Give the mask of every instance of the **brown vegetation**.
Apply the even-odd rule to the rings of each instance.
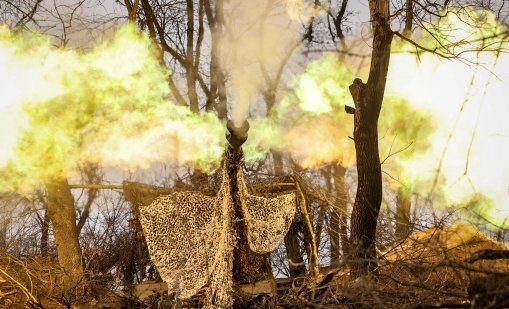
[[[260,20],[244,25],[249,30],[260,27],[259,40],[270,37],[264,27],[273,15],[284,14],[286,24],[299,23],[292,35],[298,38],[269,56],[271,64],[250,54],[246,62],[256,68],[256,82],[247,82],[241,88],[256,84],[257,112],[268,119],[277,118],[277,104],[285,95],[285,84],[313,58],[316,52],[334,52],[334,61],[359,63],[356,77],[363,75],[365,59],[370,59],[366,81],[355,78],[349,88],[355,107],[342,105],[338,111],[353,114],[353,138],[355,163],[337,158],[305,168],[290,154],[277,147],[265,149],[257,160],[242,162],[239,148],[247,137],[247,126],[241,136],[227,135],[231,146],[227,153],[236,157],[223,170],[230,178],[229,190],[235,204],[233,261],[226,261],[233,269],[235,307],[279,308],[504,308],[509,297],[509,262],[506,244],[507,228],[489,222],[478,212],[474,212],[479,229],[455,223],[466,218],[456,211],[460,204],[442,208],[435,187],[440,186],[443,156],[439,161],[429,197],[407,188],[414,186],[385,172],[384,160],[380,160],[379,118],[383,103],[393,43],[407,42],[417,56],[426,51],[451,60],[462,60],[463,53],[487,50],[499,54],[506,51],[492,43],[473,50],[457,52],[455,48],[473,43],[464,38],[444,44],[443,39],[435,35],[433,21],[470,9],[487,9],[503,23],[506,1],[497,6],[490,1],[404,1],[366,0],[371,37],[348,40],[352,1],[307,1],[309,11],[324,13],[290,21],[286,15],[286,1],[265,0],[259,9]],[[199,307],[209,302],[206,286],[190,299],[181,299],[165,285],[151,258],[140,222],[140,209],[163,195],[186,191],[198,191],[208,196],[216,196],[224,179],[220,170],[208,174],[195,167],[167,165],[150,161],[156,166],[141,176],[125,172],[117,185],[108,183],[99,165],[72,166],[76,173],[41,180],[39,186],[0,193],[0,308],[148,308]],[[0,15],[15,32],[47,31],[60,40],[62,49],[70,43],[70,30],[78,28],[76,37],[94,35],[99,26],[107,29],[122,19],[148,34],[161,64],[171,71],[164,82],[171,90],[171,100],[180,106],[187,106],[192,115],[212,113],[232,131],[233,121],[225,122],[238,102],[232,102],[238,87],[228,62],[222,53],[232,45],[224,45],[235,29],[236,6],[222,0],[188,0],[170,1],[138,0],[110,1],[118,12],[98,17],[98,12],[79,18],[85,6],[105,8],[104,1],[59,1],[13,0],[0,4]],[[237,173],[243,173],[250,191],[258,196],[273,197],[290,192],[296,195],[294,220],[282,244],[271,253],[254,253],[249,246],[245,220],[238,195]],[[438,42],[435,49],[424,46],[414,38],[419,33],[430,33],[429,40]],[[508,41],[506,31],[489,37],[498,43]],[[305,122],[305,114],[282,120]],[[354,45],[367,41],[369,46],[356,51]],[[466,207],[483,206],[481,197]],[[484,234],[492,231],[496,241]],[[399,153],[390,151],[386,159]]]

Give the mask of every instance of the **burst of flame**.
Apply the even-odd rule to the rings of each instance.
[[[504,97],[509,93],[509,55],[492,51],[466,53],[462,55],[463,61],[451,61],[429,54],[422,55],[417,59],[413,54],[392,54],[388,88],[392,93],[404,97],[414,106],[430,113],[437,124],[437,129],[429,138],[431,145],[428,151],[402,161],[406,181],[411,182],[415,179],[420,179],[425,185],[417,189],[424,195],[429,194],[437,185],[437,179],[442,187],[443,196],[448,204],[459,205],[476,201],[483,205],[483,212],[495,223],[502,224],[509,214],[509,166],[507,159],[509,155],[509,129],[505,118],[509,115],[509,105]],[[441,21],[441,25],[445,32],[444,38],[467,38],[471,43],[458,45],[455,51],[465,51],[469,48],[507,49],[509,44],[497,38],[481,39],[504,31],[503,27],[497,24],[494,15],[488,12],[465,10],[460,14],[451,14],[450,19]],[[482,194],[490,199],[494,208],[490,211],[486,211],[486,204],[483,199],[471,198]],[[464,23],[467,18],[473,20],[471,24]]]
[[[257,159],[262,157],[268,149],[272,149],[289,153],[296,162],[303,167],[317,167],[324,164],[335,163],[349,165],[354,161],[353,141],[347,137],[351,135],[353,120],[344,111],[344,104],[351,105],[352,100],[348,91],[348,85],[353,79],[353,75],[346,65],[333,56],[327,56],[315,61],[311,62],[303,73],[295,77],[289,84],[291,91],[286,92],[277,106],[271,118],[265,119],[255,119],[251,121],[250,136],[245,145],[246,159]]]
[[[106,166],[119,166],[127,168],[147,167],[156,162],[190,163],[206,167],[219,161],[224,144],[223,127],[215,116],[208,114],[194,115],[187,108],[175,106],[167,100],[170,94],[167,79],[168,72],[160,65],[148,38],[138,32],[130,25],[118,30],[114,37],[86,53],[52,47],[48,39],[38,35],[14,35],[4,28],[0,32],[0,100],[0,108],[5,121],[0,122],[1,132],[6,138],[0,139],[0,160],[2,189],[12,189],[49,178],[68,175],[81,162],[89,161],[101,163]]]
[[[446,60],[430,54],[401,53],[401,51],[415,51],[415,48],[395,42],[397,52],[392,55],[386,95],[379,123],[381,160],[408,145],[407,149],[390,157],[382,168],[395,179],[393,185],[403,185],[424,196],[429,196],[431,189],[437,187],[431,198],[437,198],[437,192],[441,191],[441,202],[458,206],[477,203],[480,211],[495,223],[502,224],[509,214],[509,166],[506,159],[509,155],[509,128],[506,124],[509,106],[504,99],[509,91],[509,56],[495,51],[508,49],[509,44],[495,35],[506,31],[489,12],[465,9],[452,12],[433,29],[433,40],[429,37],[420,38],[420,43],[432,49],[441,45],[449,47],[449,51],[462,52],[462,60]],[[314,167],[325,163],[340,162],[347,165],[354,162],[353,142],[347,139],[352,130],[353,119],[344,112],[343,105],[352,105],[348,89],[353,77],[347,66],[333,57],[327,56],[310,64],[304,73],[294,78],[290,85],[293,90],[285,95],[277,108],[277,118],[256,120],[250,135],[253,139],[248,142],[248,154],[255,158],[260,158],[260,150],[269,148],[288,151],[295,160],[305,167]],[[466,53],[470,50],[487,49],[483,52]],[[437,177],[437,170],[443,155],[443,162]],[[436,37],[442,41],[437,45]],[[489,204],[494,206],[488,212]],[[478,197],[484,194],[487,199]]]
[[[299,165],[305,168],[314,167],[330,163],[339,164],[343,166],[349,166],[353,164],[355,160],[353,149],[353,142],[347,138],[350,133],[345,130],[345,126],[338,125],[338,119],[327,115],[323,115],[300,123],[293,127],[285,134],[286,146],[286,150],[290,152]]]
[[[0,28],[0,159],[0,187],[7,189],[51,177],[66,175],[81,161],[101,162],[107,166],[147,167],[156,162],[192,163],[207,166],[219,160],[224,145],[223,128],[215,116],[208,114],[194,115],[186,108],[176,106],[168,102],[167,72],[160,66],[147,38],[128,27],[120,30],[113,39],[98,46],[91,53],[81,53],[52,47],[47,38],[37,35],[14,35],[5,28]],[[420,55],[419,62],[414,54],[398,53],[392,55],[387,94],[380,119],[381,155],[388,154],[395,144],[400,146],[412,142],[412,148],[393,157],[384,168],[396,173],[401,183],[411,185],[413,190],[426,195],[434,185],[438,162],[443,158],[437,184],[441,187],[447,202],[459,205],[478,202],[483,213],[495,213],[486,210],[488,203],[479,194],[486,195],[503,219],[509,212],[509,166],[506,159],[509,155],[509,132],[505,119],[509,113],[509,105],[503,100],[509,91],[509,56],[494,52],[463,54],[466,60],[481,65],[466,65],[462,62],[445,60],[429,54]],[[344,105],[353,105],[347,89],[354,77],[346,64],[328,56],[311,63],[303,74],[296,76],[290,84],[291,92],[287,92],[277,106],[273,117],[251,120],[250,137],[245,146],[247,159],[259,159],[270,149],[286,151],[305,168],[333,162],[347,166],[354,163],[353,142],[348,137],[352,132],[353,119],[343,111]],[[481,39],[505,31],[493,16],[485,12],[464,10],[441,21],[434,35],[456,52],[478,47],[508,48],[507,41],[496,45],[495,39]],[[418,127],[417,112],[427,114],[435,123],[436,130],[431,136],[429,124]],[[434,41],[424,37],[421,43],[433,48]],[[466,38],[471,42],[454,42],[454,38]],[[470,18],[474,27],[468,27],[465,18]]]

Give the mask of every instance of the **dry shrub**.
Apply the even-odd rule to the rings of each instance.
[[[120,296],[105,288],[92,283],[85,277],[73,286],[64,285],[66,274],[56,261],[39,257],[25,261],[20,260],[8,254],[2,254],[0,258],[0,308],[50,308],[54,309],[63,308],[126,308],[135,308],[139,306],[135,300]]]
[[[75,302],[76,293],[83,294],[77,288],[72,291],[63,289],[64,283],[64,275],[58,263],[44,258],[37,258],[23,261],[9,254],[2,254],[0,258],[0,281],[4,280],[0,286],[0,306],[7,308],[23,308],[30,307],[37,308],[41,307],[60,308],[65,308],[65,303]]]
[[[403,308],[415,304],[441,304],[450,303],[466,305],[470,298],[467,292],[467,288],[472,279],[491,274],[507,274],[509,270],[509,261],[505,260],[479,261],[472,265],[464,261],[479,250],[507,250],[504,245],[491,239],[481,232],[473,228],[463,225],[457,225],[452,227],[437,227],[416,233],[401,241],[391,244],[379,255],[379,266],[375,275],[366,276],[353,280],[349,275],[348,265],[344,265],[334,271],[334,279],[325,284],[309,285],[305,289],[301,288],[281,301],[297,303],[304,306],[323,308]]]
[[[408,281],[424,284],[431,288],[452,290],[465,291],[471,279],[480,274],[503,273],[509,271],[509,260],[486,260],[480,261],[473,265],[465,262],[475,252],[488,249],[495,250],[507,250],[504,245],[491,239],[477,229],[460,224],[452,227],[436,227],[413,234],[403,241],[389,246],[383,254],[383,267],[392,272],[404,277]]]

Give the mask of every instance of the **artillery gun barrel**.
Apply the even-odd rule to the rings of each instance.
[[[249,124],[247,120],[244,120],[241,126],[240,127],[236,126],[234,122],[232,120],[228,120],[226,126],[228,131],[226,133],[226,138],[233,149],[239,149],[246,140],[247,140],[248,136]]]

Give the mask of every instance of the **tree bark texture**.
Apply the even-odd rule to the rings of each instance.
[[[289,272],[290,276],[300,276],[306,274],[306,268],[303,257],[303,253],[300,247],[298,232],[299,232],[297,214],[287,234],[284,239],[288,262]],[[271,154],[273,159],[274,172],[277,177],[283,175],[283,159],[281,153],[272,150]],[[301,226],[303,221],[300,221]]]
[[[213,6],[210,0],[204,0],[204,8],[211,33],[211,40],[210,79],[210,94],[207,99],[206,106],[208,111],[215,109],[219,119],[227,119],[227,106],[226,83],[226,77],[221,65],[220,52],[220,40],[224,31],[223,27],[224,23],[223,8],[223,0],[216,0]]]
[[[344,177],[346,172],[345,168],[339,165],[333,166],[334,184],[334,188],[338,203],[333,206],[330,218],[329,227],[329,235],[331,247],[330,266],[335,267],[339,266],[340,262],[340,249],[345,257],[348,253],[348,248],[347,219],[347,210],[348,194],[347,194],[344,182]]]
[[[390,50],[393,34],[390,28],[389,11],[389,0],[369,1],[373,33],[373,48],[369,76],[366,84],[357,78],[349,88],[355,103],[354,122],[354,138],[356,153],[358,180],[357,191],[351,219],[351,240],[352,250],[350,258],[351,276],[356,277],[364,275],[375,270],[377,266],[375,244],[376,226],[382,198],[382,179],[378,143],[378,132],[377,123],[381,108],[384,94],[390,56]]]
[[[0,220],[0,250],[7,249],[7,224],[6,220]]]
[[[310,275],[314,277],[318,275],[319,271],[319,267],[317,247],[317,241],[315,232],[313,228],[313,219],[310,212],[307,197],[298,181],[295,181],[299,207],[303,218],[303,223],[304,227],[303,232],[305,246],[308,258],[308,270]]]
[[[411,35],[413,23],[413,0],[406,0],[406,6],[405,10],[406,14],[405,21],[404,32],[403,32],[405,36],[410,37]]]
[[[199,112],[199,108],[198,97],[196,90],[196,81],[194,61],[194,0],[186,0],[187,8],[187,27],[186,36],[187,34],[186,43],[186,60],[187,64],[186,71],[186,78],[188,90],[188,96],[190,104],[190,110],[196,113]]]
[[[339,229],[340,221],[340,212],[337,206],[334,204],[331,215],[329,223],[329,228],[330,252],[330,267],[338,267],[340,263],[340,233]]]
[[[49,250],[49,230],[50,220],[47,209],[46,208],[44,215],[41,227],[41,233],[40,248],[41,256],[46,257],[48,256]]]
[[[328,205],[324,203],[318,207],[318,213],[317,217],[316,222],[314,225],[315,227],[314,232],[316,236],[316,248],[320,248],[322,237],[321,237],[324,227],[326,223],[325,221],[327,217]]]
[[[76,214],[74,202],[74,198],[71,193],[68,183],[66,179],[54,179],[45,183],[48,194],[48,215],[51,220],[53,227],[53,232],[57,249],[57,252],[60,266],[64,269],[66,276],[64,283],[67,288],[71,288],[84,280],[84,269],[81,249],[79,244],[77,224],[76,223]]]
[[[87,200],[84,206],[83,207],[83,212],[82,212],[77,225],[78,235],[82,232],[81,231],[85,224],[89,216],[91,207],[98,194],[98,190],[96,189],[89,189],[87,195]]]
[[[297,222],[294,220],[287,234],[284,239],[285,246],[288,260],[289,272],[290,276],[302,276],[306,274],[306,267],[303,258],[298,235],[298,231],[299,231]]]

